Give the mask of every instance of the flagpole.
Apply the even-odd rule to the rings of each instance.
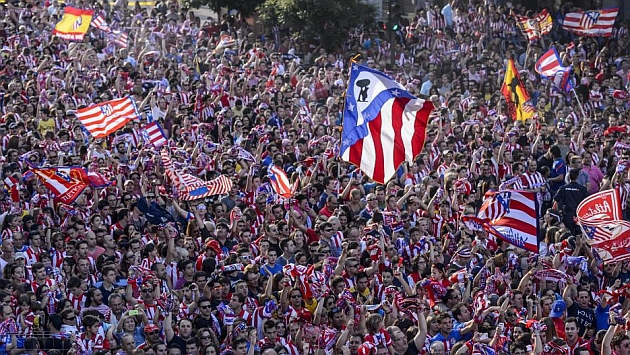
[[[574,88],[572,88],[571,91],[574,95],[577,101],[580,108],[582,114],[585,119],[587,118],[587,116],[585,112],[581,102]]]

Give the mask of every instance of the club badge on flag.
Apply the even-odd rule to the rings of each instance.
[[[551,31],[553,23],[552,19],[546,8],[533,18],[528,17],[519,15],[514,15],[516,22],[517,26],[528,40],[528,41],[532,41],[540,39],[542,35],[548,34]]]
[[[64,9],[64,14],[61,20],[56,25],[52,33],[60,38],[73,41],[82,41],[89,27],[92,20],[93,12],[92,10],[84,10],[75,8],[67,5]]]
[[[575,33],[582,36],[598,36],[607,37],[611,36],[614,24],[619,11],[618,7],[609,9],[595,10],[571,12],[566,14],[563,23],[563,28],[568,31]]]
[[[113,133],[122,127],[130,121],[139,117],[135,102],[129,97],[124,97],[77,110],[76,115],[81,123],[94,138],[103,138]]]
[[[57,203],[72,204],[80,195],[88,185],[83,182],[73,178],[64,172],[54,168],[32,168],[31,170],[34,174],[46,187],[50,191],[54,194],[54,202]]]
[[[104,175],[97,172],[89,172],[86,168],[82,167],[52,167],[49,169],[53,169],[61,174],[66,175],[75,180],[81,181],[89,186],[96,188],[103,188],[108,186],[112,183]]]
[[[143,131],[145,134],[145,138],[146,142],[152,144],[157,150],[163,146],[168,143],[165,135],[160,125],[155,121],[144,126]]]
[[[433,103],[413,96],[401,85],[383,73],[353,62],[350,69],[350,78],[345,100],[343,115],[342,139],[340,153],[342,159],[355,165],[374,181],[383,184],[394,176],[399,166],[405,161],[412,163],[415,157],[420,154],[424,146],[426,129],[430,113],[434,108]]]
[[[513,120],[525,121],[528,119],[533,118],[536,111],[516,68],[513,60],[510,59],[505,73],[504,80],[501,91],[506,100],[509,114]]]
[[[530,192],[511,190],[497,192],[490,192],[486,194],[484,201],[477,216],[463,216],[462,219],[464,224],[468,226],[473,226],[477,229],[481,226],[489,233],[515,246],[537,253],[539,249],[538,240],[539,229],[538,206],[538,200],[535,192]]]

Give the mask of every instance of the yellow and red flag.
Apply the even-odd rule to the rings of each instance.
[[[513,120],[525,121],[530,118],[534,117],[536,110],[530,98],[515,66],[514,61],[510,59],[507,66],[501,91],[506,100],[508,113]]]
[[[64,14],[60,22],[58,22],[53,31],[53,34],[63,39],[74,41],[82,41],[89,27],[92,20],[93,14],[93,10],[84,10],[66,6],[64,10]]]

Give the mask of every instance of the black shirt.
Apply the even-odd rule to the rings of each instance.
[[[577,208],[580,203],[588,196],[588,192],[586,187],[577,183],[573,181],[561,187],[555,195],[554,199],[557,203],[557,207],[559,211],[563,211],[565,214],[565,216],[574,216]]]

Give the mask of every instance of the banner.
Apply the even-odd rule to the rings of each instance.
[[[59,202],[70,205],[77,199],[88,185],[83,182],[73,178],[66,173],[55,168],[36,168],[31,169],[36,177],[54,194],[54,202],[59,204]]]
[[[583,200],[578,206],[576,210],[576,214],[579,222],[589,222],[606,221],[623,220],[620,193],[616,187],[615,189],[601,191],[590,196]]]
[[[93,10],[84,10],[75,8],[67,5],[64,9],[64,14],[61,20],[56,25],[52,33],[61,38],[74,41],[82,41],[91,24],[93,14]]]

